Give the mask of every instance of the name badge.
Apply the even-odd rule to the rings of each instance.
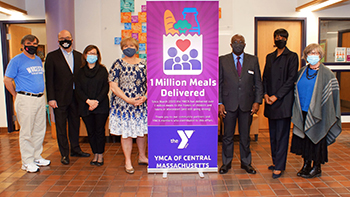
[[[254,75],[254,71],[250,70],[248,70],[248,73]]]
[[[145,66],[141,64],[140,63],[139,68],[143,68]]]

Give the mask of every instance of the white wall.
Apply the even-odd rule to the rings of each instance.
[[[255,17],[307,17],[307,44],[311,43],[318,42],[318,17],[350,17],[350,4],[341,7],[331,8],[326,10],[313,13],[307,13],[295,12],[295,8],[310,0],[247,0],[243,1],[239,0],[220,0],[219,5],[222,9],[222,17],[219,21],[219,54],[224,54],[231,51],[229,44],[231,36],[237,33],[244,35],[247,45],[245,51],[252,54],[254,53],[254,27]],[[82,51],[88,44],[95,44],[100,48],[102,55],[102,62],[109,68],[114,61],[121,56],[120,45],[114,45],[114,37],[120,37],[123,26],[120,22],[120,1],[112,0],[105,0],[101,1],[91,0],[75,0],[75,45],[77,50]],[[26,19],[45,19],[44,0],[26,0],[26,9],[29,15],[24,17]],[[4,94],[3,86],[0,86],[0,110],[0,127],[6,127],[6,120]],[[146,0],[135,0],[135,9],[138,13],[141,9],[141,5],[146,5]],[[10,20],[9,17],[0,14],[0,20]],[[0,80],[3,81],[1,74]]]
[[[45,19],[45,3],[44,5],[45,0],[6,0],[4,2],[27,11],[27,15],[20,15],[8,16],[0,13],[0,20],[28,20],[41,19]]]
[[[102,63],[108,68],[110,68],[117,58],[120,58],[122,54],[120,47],[120,45],[114,45],[114,37],[121,37],[121,30],[124,29],[124,25],[120,21],[120,1],[110,0],[97,1],[95,0],[75,0],[75,43],[76,49],[82,52],[87,45],[92,44],[96,45],[100,49],[102,56]],[[141,5],[146,5],[146,0],[135,0],[135,15],[141,11]]]

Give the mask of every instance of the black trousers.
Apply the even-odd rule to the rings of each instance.
[[[291,118],[284,118],[282,119],[268,119],[269,125],[270,139],[270,143],[272,159],[274,165],[276,170],[285,170],[288,148],[289,138],[290,132]]]
[[[67,135],[67,120],[68,122],[68,132],[71,150],[71,152],[80,152],[81,150],[80,146],[79,145],[79,134],[80,118],[78,110],[78,104],[75,98],[73,98],[71,104],[66,106],[57,106],[59,107],[54,109],[55,121],[56,127],[57,139],[60,152],[62,156],[68,156],[69,154],[69,147]]]
[[[109,114],[90,114],[90,115],[82,117],[83,120],[85,124],[87,130],[89,142],[93,153],[96,154],[100,154],[104,153],[105,147],[105,124]]]
[[[232,161],[233,157],[234,147],[234,141],[233,141],[236,124],[238,118],[238,125],[240,145],[240,149],[241,165],[251,165],[250,137],[250,128],[252,121],[251,111],[244,112],[238,108],[236,111],[227,111],[226,117],[223,119],[224,123],[224,132],[222,146],[222,160],[224,165],[230,165]]]

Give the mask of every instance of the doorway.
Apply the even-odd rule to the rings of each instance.
[[[11,59],[22,52],[21,49],[21,40],[24,36],[28,34],[32,34],[39,38],[39,45],[37,55],[44,61],[45,54],[48,53],[45,51],[46,47],[46,29],[45,20],[36,20],[34,21],[1,21],[0,24],[1,30],[1,34],[3,66],[3,72],[5,73],[8,64]],[[14,107],[14,102],[11,94],[6,90],[5,93],[6,110],[8,130],[9,133],[15,131],[19,130],[19,124],[18,124]]]
[[[306,45],[306,18],[291,18],[259,17],[255,17],[255,55],[258,55],[261,73],[262,75],[264,70],[265,65],[266,55],[277,49],[274,46],[273,32],[277,29],[282,28],[286,29],[288,31],[289,35],[287,43],[287,47],[292,51],[296,52],[299,57],[299,66],[303,66],[301,59],[302,52]],[[259,120],[259,129],[268,129],[268,121],[264,114],[264,102],[260,107],[258,114]]]

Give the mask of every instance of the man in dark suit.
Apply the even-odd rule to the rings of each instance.
[[[262,87],[260,69],[257,57],[243,52],[246,45],[244,37],[241,35],[235,34],[231,40],[231,46],[234,52],[219,57],[219,113],[224,119],[224,132],[222,146],[222,158],[223,164],[219,170],[220,174],[226,174],[231,167],[231,163],[233,158],[233,140],[235,129],[237,118],[238,122],[240,144],[241,168],[252,174],[256,174],[256,170],[251,165],[250,136],[250,128],[252,120],[252,115],[259,110],[259,106],[262,102],[263,86]]]
[[[78,71],[81,66],[81,60],[82,54],[79,52],[72,49],[72,44],[73,40],[70,32],[66,30],[62,30],[58,35],[58,42],[60,46],[57,50],[51,52],[47,55],[45,63],[45,72],[47,96],[49,104],[54,110],[56,126],[57,139],[60,152],[62,157],[60,162],[68,166],[69,162],[69,146],[67,136],[66,124],[68,120],[69,139],[71,148],[71,156],[88,157],[91,155],[82,151],[79,145],[79,133],[80,119],[78,110],[78,106],[74,91],[74,74]]]

